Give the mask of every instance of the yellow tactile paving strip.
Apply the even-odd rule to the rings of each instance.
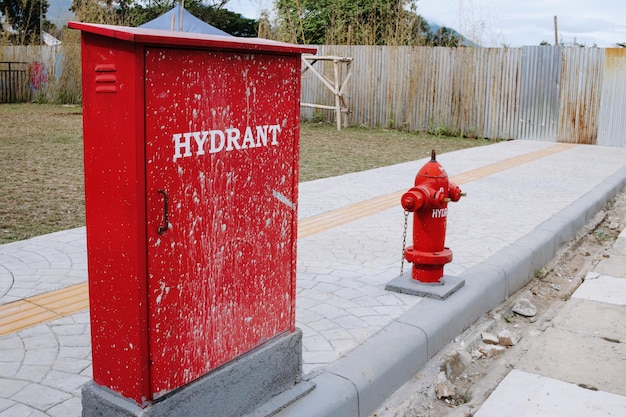
[[[322,232],[341,225],[400,205],[400,199],[405,190],[378,197],[300,220],[298,224],[298,238],[304,238],[314,234]],[[467,183],[541,158],[573,148],[576,144],[558,144],[551,147],[504,160],[451,177],[452,181],[459,185]]]
[[[86,282],[13,302],[4,305],[0,305],[0,336],[10,334],[40,323],[64,317],[89,308],[88,285]]]
[[[64,317],[84,310],[89,307],[88,288],[88,283],[83,283],[20,300],[0,306],[0,336],[10,334],[40,323]],[[298,238],[303,238],[391,208],[399,204],[400,198],[404,191],[399,191],[310,217],[300,220],[298,224]],[[451,177],[451,180],[460,185],[554,154],[570,149],[578,145],[572,144],[558,144],[545,149],[511,158]]]

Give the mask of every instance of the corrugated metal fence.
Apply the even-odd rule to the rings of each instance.
[[[508,139],[521,139],[596,144],[626,147],[626,49],[571,48],[546,46],[535,46],[519,48],[468,48],[353,46],[320,46],[317,54],[354,57],[353,75],[349,85],[350,124],[371,127],[391,127],[409,130],[425,130],[458,133],[468,136]],[[305,75],[302,88],[302,101],[312,103],[334,103],[334,99],[315,76]],[[302,109],[302,117],[310,120],[318,110]],[[331,120],[333,115],[329,112],[323,115]]]

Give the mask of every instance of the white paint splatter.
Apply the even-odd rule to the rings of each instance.
[[[288,197],[281,193],[273,189],[272,193],[275,198],[281,202],[285,204],[293,210],[296,210],[296,206]]]

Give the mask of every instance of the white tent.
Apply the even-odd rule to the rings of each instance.
[[[139,26],[141,28],[168,30],[215,35],[228,36],[232,36],[227,33],[204,22],[186,10],[178,3],[174,8],[160,16]]]
[[[62,42],[61,41],[50,34],[44,31],[43,33],[42,31],[42,38],[45,44],[49,46],[58,46],[62,44]]]

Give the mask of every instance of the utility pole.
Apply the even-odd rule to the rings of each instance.
[[[39,0],[39,27],[40,45],[43,45],[43,31],[42,12],[42,4],[43,0]]]
[[[554,30],[555,42],[555,46],[558,46],[559,43],[558,38],[558,30],[557,17],[555,14],[554,19]]]

